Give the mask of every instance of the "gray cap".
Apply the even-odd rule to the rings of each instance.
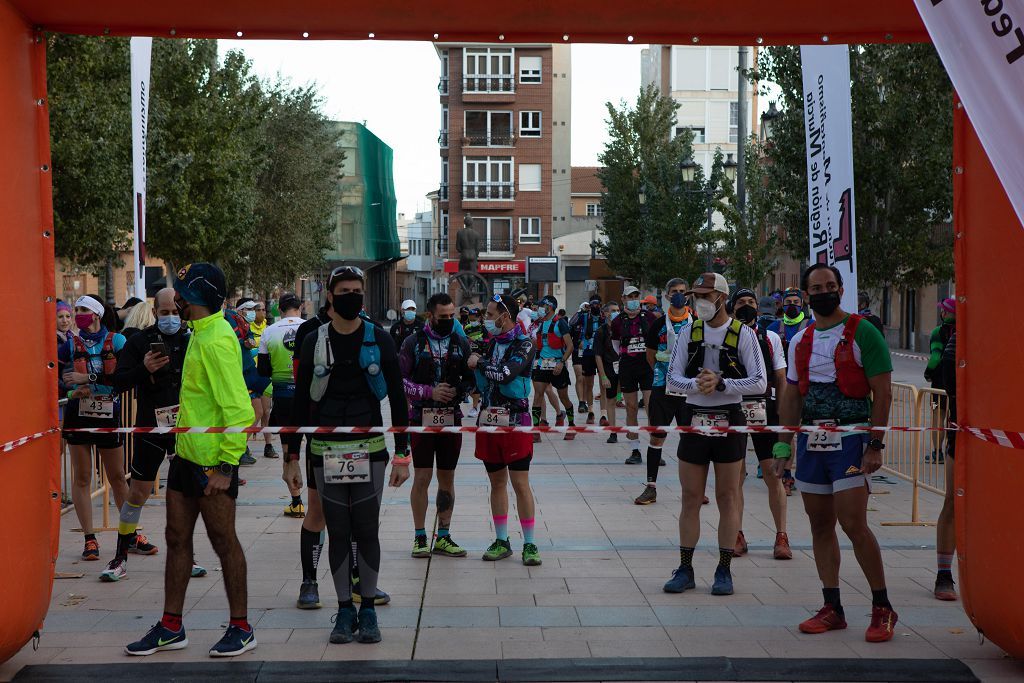
[[[623,290],[623,297],[627,297],[635,294],[639,294],[640,290],[636,287],[631,285],[626,285]]]
[[[774,298],[770,296],[766,296],[759,299],[758,312],[762,314],[767,314],[774,315],[777,311],[777,306]]]

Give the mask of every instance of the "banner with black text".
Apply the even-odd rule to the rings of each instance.
[[[826,263],[840,269],[844,282],[843,309],[850,312],[858,311],[854,202],[851,95],[848,45],[801,45],[803,85],[803,109],[805,129],[808,195],[809,264]]]
[[[147,172],[146,161],[148,110],[149,105],[152,37],[133,37],[130,41],[131,113],[132,121],[133,199],[134,235],[134,296],[146,300],[145,275],[145,215]]]
[[[1024,158],[1021,153],[1024,142],[1024,16],[1024,0],[984,0],[972,2],[957,0],[916,0],[917,8],[966,111],[1022,225],[1024,225]]]

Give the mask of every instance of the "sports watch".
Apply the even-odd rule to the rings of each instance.
[[[98,380],[98,375],[95,373],[89,373],[88,376],[88,381],[91,383],[96,383]]]
[[[868,441],[868,448],[880,452],[885,450],[885,444],[879,439],[875,438]]]
[[[726,389],[726,385],[723,378],[722,380],[720,377],[718,384],[716,386],[716,391],[720,392],[724,392]]]
[[[235,471],[235,466],[229,463],[225,462],[220,462],[217,468],[220,474],[230,478],[232,477]]]

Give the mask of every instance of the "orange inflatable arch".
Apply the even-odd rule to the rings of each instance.
[[[483,13],[468,0],[342,3],[332,0],[223,0],[178,0],[172,3],[142,3],[131,0],[84,3],[77,0],[0,0],[0,231],[0,283],[6,324],[17,325],[18,341],[8,345],[3,391],[0,395],[0,443],[53,429],[57,423],[56,396],[53,226],[43,32],[225,38],[326,39],[389,39],[493,42],[586,42],[738,45],[923,41],[929,40],[912,0],[861,0],[855,3],[790,0],[774,3],[768,12],[761,0],[738,0],[727,4],[650,0],[638,4],[601,0],[556,0],[523,12],[511,5],[496,4]],[[958,293],[959,415],[964,424],[1024,431],[1018,387],[1024,386],[1024,365],[1014,346],[1024,337],[1024,316],[1009,315],[994,293],[1024,291],[1023,230],[965,114],[957,107],[954,134],[954,210],[956,273]],[[963,604],[969,616],[984,634],[1014,656],[1024,657],[1024,593],[1005,590],[1008,567],[1024,567],[1024,518],[1018,507],[1024,484],[1024,454],[964,436],[958,445],[956,518]],[[8,549],[0,561],[0,584],[6,592],[0,630],[0,662],[17,652],[45,620],[59,538],[59,435],[51,433],[0,456],[0,547]]]

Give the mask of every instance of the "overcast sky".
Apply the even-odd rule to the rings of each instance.
[[[324,112],[332,119],[362,122],[394,150],[395,180],[399,211],[411,218],[415,212],[429,209],[425,194],[438,188],[440,177],[440,160],[437,141],[442,116],[437,88],[440,67],[433,44],[426,42],[359,41],[355,42],[221,40],[221,55],[231,49],[241,49],[250,58],[258,75],[267,78],[284,77],[296,85],[315,83],[324,98]],[[634,101],[640,86],[640,52],[644,45],[572,45],[572,165],[595,165],[606,138],[604,102]]]

